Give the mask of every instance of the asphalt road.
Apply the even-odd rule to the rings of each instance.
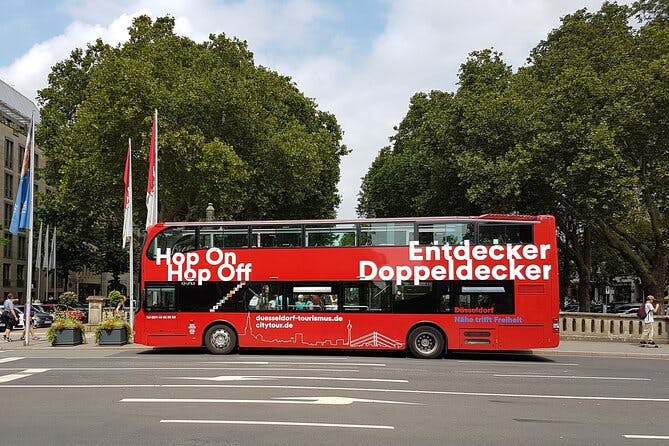
[[[252,352],[219,357],[193,350],[77,350],[53,348],[48,350],[0,351],[0,388],[4,409],[0,421],[0,445],[13,445],[381,445],[669,445],[669,360],[508,355],[463,355],[437,360],[418,360],[398,355],[361,355]]]

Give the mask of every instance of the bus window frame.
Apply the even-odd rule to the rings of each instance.
[[[151,282],[146,284],[143,292],[142,307],[146,313],[176,313],[180,311],[177,308],[177,289],[176,282]],[[162,306],[162,307],[149,306],[149,293],[156,288],[161,289],[161,296],[163,289],[171,289],[173,297],[172,298],[172,308]]]

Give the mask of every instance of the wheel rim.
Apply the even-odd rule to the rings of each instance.
[[[435,352],[437,347],[438,342],[434,335],[430,333],[426,332],[421,332],[416,338],[414,344],[417,351],[424,355],[429,355]]]
[[[221,349],[228,347],[230,345],[231,339],[230,334],[224,329],[218,329],[212,334],[211,341],[212,345],[216,348]]]

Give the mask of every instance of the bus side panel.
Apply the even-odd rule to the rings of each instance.
[[[247,313],[243,326],[240,326],[238,334],[240,347],[271,347],[345,349],[367,349],[400,350],[404,349],[408,327],[413,323],[417,315],[392,315],[356,313],[319,313],[287,313],[283,314],[263,313]]]
[[[411,327],[422,322],[432,323],[439,326],[450,337],[445,326],[446,316],[411,314],[402,315],[392,314],[375,314],[350,312],[330,313],[272,313],[258,312],[232,313],[179,313],[169,331],[171,335],[167,335],[165,322],[157,318],[139,321],[135,342],[146,345],[167,347],[190,346],[202,346],[207,328],[215,324],[230,324],[237,333],[239,347],[262,348],[276,348],[390,350],[402,350],[406,348],[406,340]],[[449,339],[449,345],[455,346],[458,333],[453,333],[453,340]]]
[[[177,313],[175,318],[158,314],[149,314],[149,319],[138,318],[135,343],[161,347],[202,347],[206,329],[213,324],[222,323],[231,325],[237,331],[239,348],[276,348],[390,350],[402,350],[406,348],[406,341],[412,327],[418,324],[425,323],[436,325],[446,336],[448,350],[507,350],[549,347],[555,347],[559,339],[558,334],[552,333],[551,326],[539,324],[513,325],[482,323],[469,326],[453,322],[453,315],[389,314],[376,314],[348,312],[328,313],[274,313],[258,312],[232,313]]]
[[[533,348],[542,348],[557,347],[559,340],[559,335],[552,332],[552,326],[536,325],[523,325],[519,326],[499,325],[500,339],[499,348],[503,350],[513,350]]]

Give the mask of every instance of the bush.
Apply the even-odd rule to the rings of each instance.
[[[108,305],[112,307],[116,307],[117,304],[122,300],[123,296],[120,291],[116,290],[112,290],[108,295],[107,297]]]
[[[62,314],[57,317],[47,331],[46,336],[47,340],[51,343],[54,343],[57,335],[57,331],[65,329],[79,329],[85,342],[85,327],[83,323],[78,319],[69,315]]]
[[[79,303],[79,298],[77,294],[71,291],[66,291],[60,295],[58,299],[59,303],[70,306],[74,305]]]
[[[132,335],[132,331],[130,326],[125,320],[125,319],[119,316],[115,316],[104,320],[96,327],[95,334],[95,342],[99,344],[100,335],[103,330],[110,331],[116,328],[121,328],[125,327],[128,335],[128,340],[130,341]]]

